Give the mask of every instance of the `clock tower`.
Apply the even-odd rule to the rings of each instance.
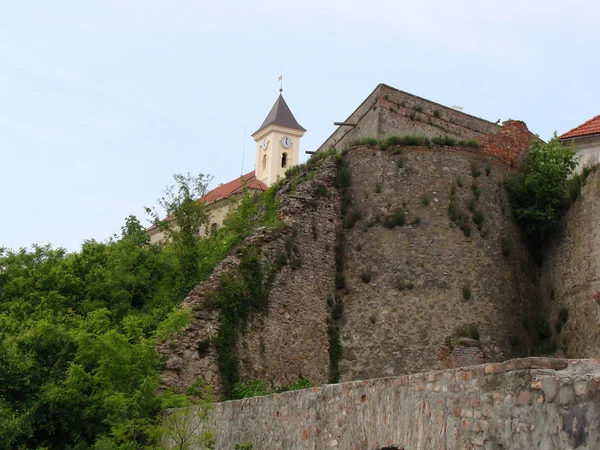
[[[298,164],[300,147],[300,139],[306,131],[303,127],[299,125],[283,97],[281,93],[260,127],[252,136],[256,143],[256,158],[255,177],[268,186],[272,185],[279,177],[283,178],[287,169]]]

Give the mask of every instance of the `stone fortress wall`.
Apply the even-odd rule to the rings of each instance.
[[[500,131],[501,127],[485,120],[388,86],[380,83],[375,89],[345,121],[356,126],[341,126],[319,147],[318,151],[334,148],[340,149],[349,144],[354,140],[365,137],[373,137],[379,139],[393,135],[424,135],[429,137],[442,136],[448,136],[460,139],[471,139]]]
[[[330,378],[328,326],[338,326],[343,351],[339,363],[341,380],[374,379],[216,405],[218,449],[252,440],[257,448],[486,448],[595,448],[598,442],[598,364],[594,362],[522,360],[424,375],[406,374],[495,362],[530,354],[530,332],[524,326],[541,312],[553,322],[565,306],[570,315],[558,336],[559,354],[580,358],[598,357],[600,308],[592,298],[600,288],[600,173],[591,176],[566,218],[564,231],[546,251],[542,267],[535,267],[512,217],[502,182],[534,137],[520,121],[507,121],[501,127],[424,100],[414,109],[414,97],[381,84],[350,117],[357,119],[358,127],[340,127],[321,148],[344,147],[356,137],[416,134],[479,140],[480,148],[431,146],[402,148],[401,152],[382,151],[376,146],[354,148],[344,157],[353,177],[349,190],[356,219],[350,227],[340,213],[340,192],[334,188],[335,165],[329,159],[323,168],[284,181],[278,190],[279,214],[285,225],[281,230],[260,229],[240,247],[260,246],[262,263],[267,266],[293,242],[297,263],[287,265],[275,276],[267,313],[254,315],[246,326],[236,349],[241,381],[263,380],[280,387],[303,375],[319,386]],[[220,396],[223,392],[214,345],[205,346],[221,324],[218,312],[205,306],[225,275],[236,272],[240,262],[236,251],[218,266],[212,276],[193,290],[183,304],[193,309],[193,323],[159,348],[166,362],[162,385],[185,388],[203,376]],[[336,249],[343,234],[345,288],[335,289]],[[472,232],[467,236],[447,212],[451,200],[467,216]],[[391,230],[383,226],[384,218],[402,211],[407,223]],[[332,319],[329,298],[344,305],[340,319]],[[470,203],[485,216],[478,230]],[[477,336],[464,337],[464,329],[477,329]],[[400,108],[408,109],[394,122]]]
[[[600,448],[600,363],[596,360],[568,360],[537,358],[529,358],[498,363],[389,378],[356,381],[217,404],[207,428],[216,431],[216,450],[230,450],[237,444],[252,443],[252,448],[261,450],[316,449],[368,450],[463,449],[477,450],[570,449],[590,450]],[[168,449],[174,443],[164,442]]]
[[[544,257],[540,270],[541,274],[541,293],[544,300],[544,312],[553,326],[559,319],[560,310],[568,310],[568,320],[562,329],[558,341],[559,348],[566,357],[577,358],[600,357],[600,305],[594,299],[594,295],[600,291],[600,170],[588,177],[580,195],[564,218],[561,232],[545,250]]]
[[[452,147],[405,147],[400,155],[365,147],[350,150],[347,159],[353,177],[350,190],[353,203],[351,212],[357,211],[362,218],[346,233],[345,268],[347,294],[343,296],[344,312],[341,328],[343,355],[341,366],[342,381],[404,374],[487,361],[497,362],[526,354],[528,350],[527,332],[523,327],[523,318],[534,316],[537,296],[537,275],[535,267],[512,219],[503,181],[509,168],[495,159]],[[468,237],[449,217],[448,205],[453,194],[458,210],[467,215],[471,233]],[[399,210],[405,215],[406,225],[389,229],[381,224],[387,216]],[[481,230],[477,229],[468,206],[471,201],[484,217]],[[460,331],[474,325],[481,336],[478,340],[462,339]],[[509,344],[511,335],[519,336],[521,344],[513,349]],[[506,257],[502,250],[502,239],[511,247]],[[473,192],[474,183],[480,194],[477,201]],[[472,177],[473,167],[481,174],[477,177]],[[463,290],[468,290],[469,298],[465,298]],[[456,184],[460,177],[462,188]]]
[[[301,183],[294,190],[288,181],[279,188],[279,215],[286,225],[280,230],[259,229],[239,247],[260,246],[262,264],[266,269],[277,255],[288,253],[290,244],[294,247],[294,263],[289,262],[277,274],[270,292],[268,314],[255,314],[247,325],[247,331],[242,334],[236,353],[240,362],[240,377],[242,381],[265,380],[279,386],[286,385],[301,376],[320,384],[327,382],[329,361],[327,327],[328,312],[326,298],[334,284],[334,249],[337,231],[340,227],[339,198],[337,190],[332,188],[336,166],[330,161],[312,180]],[[217,356],[214,339],[220,324],[219,312],[210,306],[210,294],[218,290],[222,279],[231,273],[235,273],[240,262],[236,251],[216,267],[209,279],[195,287],[181,305],[192,309],[193,318],[189,326],[158,348],[167,363],[162,375],[163,387],[187,388],[201,376],[212,385],[217,396],[223,394],[221,376],[218,371]],[[321,185],[327,188],[327,196],[318,195],[317,188]],[[213,342],[205,346],[212,338]]]

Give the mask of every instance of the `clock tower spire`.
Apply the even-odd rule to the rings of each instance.
[[[251,135],[256,143],[256,160],[255,175],[257,179],[263,182],[268,186],[272,185],[279,177],[283,177],[287,169],[298,164],[300,145],[300,139],[306,131],[296,120],[282,95],[282,83],[279,96],[269,113],[257,131]]]

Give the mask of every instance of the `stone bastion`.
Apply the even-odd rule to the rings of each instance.
[[[395,377],[356,381],[216,404],[209,421],[198,430],[212,429],[216,435],[216,449],[232,449],[237,444],[252,444],[252,449],[334,449],[355,450],[402,449],[406,450],[431,449],[600,449],[600,360],[575,360],[540,358],[524,358],[504,362]],[[173,442],[165,442],[167,448],[173,448]]]

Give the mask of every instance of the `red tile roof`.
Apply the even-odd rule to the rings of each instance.
[[[257,190],[264,191],[268,188],[266,184],[261,181],[256,179],[254,170],[236,179],[224,184],[222,184],[212,190],[202,197],[197,200],[209,204],[220,199],[229,197],[235,194],[242,192],[243,188],[242,177],[246,184],[246,188],[250,190]],[[155,224],[147,228],[147,231],[151,231],[158,228]],[[173,220],[173,215],[169,215],[165,220]]]
[[[597,134],[600,134],[600,115],[598,115],[578,126],[563,134],[558,139],[565,139],[585,136]]]
[[[246,184],[246,188],[250,190],[258,190],[263,191],[267,189],[266,184],[255,178],[255,171],[252,171],[227,183],[222,184],[215,188],[199,199],[201,201],[207,203],[211,203],[222,198],[226,198],[243,191],[243,186],[242,177]]]

